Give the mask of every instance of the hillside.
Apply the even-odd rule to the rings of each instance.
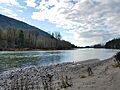
[[[107,42],[105,46],[106,48],[113,49],[120,49],[120,38],[116,39],[114,39]]]
[[[0,50],[14,50],[18,49],[19,50],[24,49],[22,50],[29,49],[57,49],[70,49],[76,47],[70,43],[63,40],[57,39],[51,35],[46,32],[42,31],[42,30],[28,24],[21,21],[16,20],[0,14]]]
[[[18,29],[27,30],[33,30],[38,32],[40,36],[41,35],[46,37],[50,37],[52,36],[47,33],[35,27],[21,21],[16,20],[12,18],[10,18],[6,16],[0,14],[0,27],[3,28],[9,28],[9,27]]]

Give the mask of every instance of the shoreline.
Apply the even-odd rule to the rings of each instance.
[[[43,51],[56,50],[68,50],[81,49],[109,49],[120,50],[120,49],[110,48],[92,48],[94,47],[90,48],[82,47],[83,48],[79,47],[80,48],[76,47],[72,47],[74,48],[68,48],[54,49],[55,48],[51,49],[39,49],[35,48],[37,49],[31,48],[32,49],[28,48],[14,48],[4,49],[0,49],[0,51]]]
[[[28,69],[33,67],[40,68],[46,68],[60,66],[68,66],[78,64],[88,64],[98,62],[104,61],[105,60],[95,59],[89,59],[87,60],[74,62],[64,62],[56,64],[46,65],[40,65],[42,66],[36,65],[38,66],[34,65],[26,66],[20,67],[16,67],[8,69],[6,69],[0,72],[0,74],[4,73],[5,72],[9,72],[21,70],[21,69],[24,70],[27,68],[28,68]]]
[[[47,90],[47,89],[44,88],[49,88],[48,90],[119,90],[119,83],[116,84],[116,82],[120,82],[118,78],[120,78],[120,72],[119,68],[113,68],[112,65],[113,63],[114,65],[113,58],[111,58],[101,61],[98,59],[93,59],[84,61],[76,62],[70,62],[59,64],[47,66],[34,66],[23,68],[19,68],[12,70],[8,71],[10,70],[4,72],[0,74],[0,90],[12,90],[16,88],[18,88],[15,90],[25,90],[27,87],[27,90]],[[92,68],[93,74],[92,76],[88,76],[87,68],[88,66]],[[115,77],[115,81],[114,83],[113,80]],[[112,78],[112,81],[108,81],[111,80]],[[115,85],[111,85],[114,84],[115,83]],[[50,77],[51,75],[51,79]],[[51,88],[53,89],[50,89]],[[115,88],[117,89],[114,89]]]
[[[31,49],[29,48],[17,48],[13,49],[15,48],[5,49],[0,49],[0,51],[41,51],[45,50],[43,51],[56,50],[68,50],[79,49],[77,48],[73,47],[75,48],[66,48],[56,49],[52,48],[54,49],[40,49],[34,48],[36,49],[32,48]]]

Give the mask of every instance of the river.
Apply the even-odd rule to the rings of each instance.
[[[43,51],[0,51],[0,72],[6,70],[14,68],[24,67],[32,65],[40,65],[38,66],[47,65],[56,64],[66,62],[73,62],[82,61],[90,59],[94,59],[96,58],[102,60],[112,57],[115,53],[119,51],[120,50],[110,49],[89,49],[85,48],[87,49],[82,49],[66,50],[59,50]]]

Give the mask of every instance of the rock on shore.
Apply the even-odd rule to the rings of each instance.
[[[113,67],[114,63],[113,58],[110,58],[110,59],[102,61],[101,61],[97,59],[89,60],[81,62],[76,62],[66,63],[48,66],[44,66],[38,67],[34,66],[12,70],[4,72],[1,74],[0,75],[0,90],[119,90],[120,84],[120,68],[116,67]],[[88,66],[92,68],[93,74],[92,76],[88,76],[87,68]]]

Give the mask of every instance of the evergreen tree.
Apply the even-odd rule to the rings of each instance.
[[[23,48],[24,46],[24,34],[22,30],[20,30],[19,37],[19,44],[20,48]]]
[[[107,42],[105,46],[106,48],[113,49],[120,49],[120,38],[116,39],[114,39]]]

